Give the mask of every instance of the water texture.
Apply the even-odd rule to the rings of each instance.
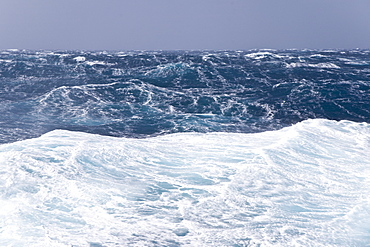
[[[370,125],[345,121],[338,122],[318,119],[305,121],[290,127],[277,131],[250,134],[216,133],[180,133],[144,139],[132,139],[100,136],[86,133],[56,130],[37,138],[0,146],[1,180],[0,246],[367,246],[370,242],[370,176],[368,155],[370,150]]]
[[[276,130],[307,119],[320,118],[335,120],[349,120],[357,122],[370,122],[370,51],[365,50],[339,51],[232,51],[120,52],[16,51],[0,51],[0,142],[4,143],[36,137],[55,129],[73,130],[119,137],[143,137],[182,132],[219,132],[254,133],[269,130]]]
[[[293,50],[213,51],[141,51],[119,52],[2,50],[0,54],[0,246],[19,247],[63,247],[172,246],[289,247],[370,246],[370,50]]]

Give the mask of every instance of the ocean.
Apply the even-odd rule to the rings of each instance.
[[[260,50],[238,51],[53,51],[0,50],[0,246],[28,247],[39,246],[99,247],[124,246],[260,246],[370,246],[370,50]]]

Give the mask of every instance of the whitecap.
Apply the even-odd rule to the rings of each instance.
[[[347,246],[365,246],[369,241],[370,224],[368,195],[370,186],[369,160],[370,124],[345,121],[340,122],[318,119],[305,121],[281,130],[252,134],[224,133],[180,133],[145,139],[116,138],[62,130],[55,130],[37,138],[0,146],[0,190],[2,210],[0,214],[0,245],[21,246],[87,246],[91,243],[103,246],[154,246],[207,246],[210,242],[217,246],[259,245],[266,246],[335,246],[339,244]]]
[[[75,60],[77,62],[83,62],[87,59],[86,58],[82,56],[78,56],[72,59]]]
[[[340,69],[340,66],[337,65],[333,63],[321,63],[313,64],[300,62],[298,63],[288,63],[287,62],[286,67],[289,68],[306,67],[317,68],[336,69]]]

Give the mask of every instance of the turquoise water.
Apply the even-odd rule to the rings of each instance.
[[[317,119],[304,121],[281,130],[247,134],[237,133],[179,133],[143,139],[120,138],[63,130],[54,130],[37,138],[0,145],[0,201],[2,209],[0,213],[0,246],[367,246],[370,241],[369,160],[370,144],[370,125],[365,123]]]

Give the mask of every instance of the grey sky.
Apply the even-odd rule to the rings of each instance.
[[[0,0],[0,49],[16,48],[23,49],[66,49],[111,50],[208,49],[237,49],[272,48],[278,49],[297,48],[316,48],[320,49],[339,48],[347,49],[356,48],[370,48],[370,0],[365,0]]]

